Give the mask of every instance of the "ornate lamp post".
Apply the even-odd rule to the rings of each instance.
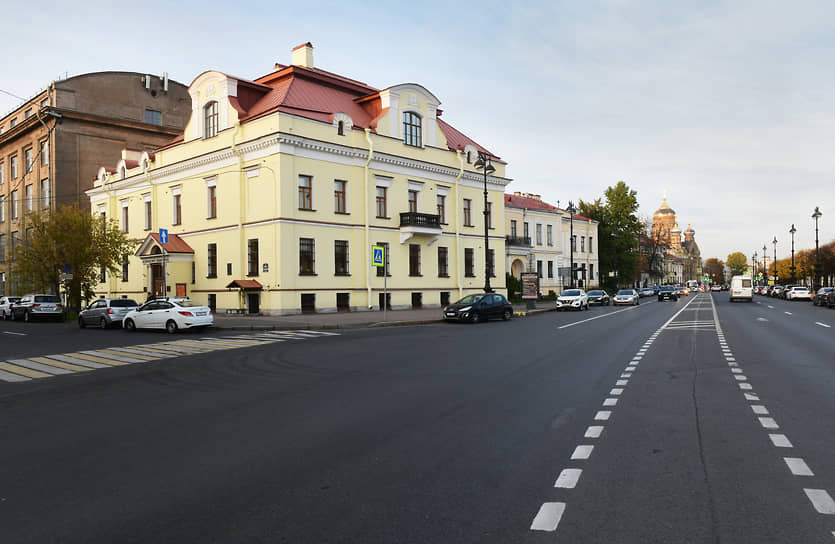
[[[573,216],[576,212],[576,208],[574,206],[572,201],[570,201],[566,210],[569,214],[570,218],[570,246],[569,250],[570,256],[570,288],[574,289],[574,263],[573,259],[574,247],[573,222]]]
[[[767,261],[767,248],[765,244],[764,245],[762,249],[763,249],[763,254],[762,252],[763,258],[763,277],[767,284],[767,276],[768,272]]]
[[[816,258],[814,266],[814,281],[813,290],[816,291],[819,287],[819,279],[820,264],[819,251],[818,228],[818,219],[822,214],[819,209],[819,207],[816,207],[812,215],[815,220],[816,248]]]
[[[479,151],[477,160],[474,165],[475,168],[483,170],[484,194],[484,232],[485,254],[485,281],[484,290],[487,294],[493,292],[490,283],[491,268],[489,258],[488,215],[489,217],[487,183],[488,175],[494,173],[496,168],[492,166],[489,155]]]
[[[753,265],[752,268],[753,278],[755,278],[756,280],[757,275],[757,271],[758,255],[756,251],[753,253],[752,260]]]
[[[774,249],[774,273],[773,277],[774,281],[774,285],[776,285],[777,281],[777,263],[776,250],[777,240],[775,235],[774,238],[772,242]]]
[[[793,223],[789,231],[791,235],[792,239],[791,248],[791,267],[790,265],[791,281],[793,285],[795,282],[795,277],[796,273],[795,272],[796,268],[794,262],[794,236],[796,232],[796,229]]]

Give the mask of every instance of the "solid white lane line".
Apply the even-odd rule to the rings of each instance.
[[[784,460],[789,468],[793,475],[800,476],[814,476],[814,474],[802,458],[796,458],[784,457]]]
[[[815,324],[826,328],[831,328],[831,326],[830,325],[819,322],[815,322]]]
[[[609,394],[612,395],[621,395],[624,389],[622,388],[614,388],[612,389],[611,389]]]
[[[617,404],[618,400],[617,398],[608,398],[604,400],[603,405],[607,407],[611,406],[615,406]]]
[[[787,437],[783,434],[774,434],[770,433],[769,437],[775,447],[792,448],[793,446]]]
[[[752,385],[749,383],[739,383],[739,388],[743,390],[750,390],[752,389]]]
[[[746,400],[753,401],[758,401],[760,400],[758,396],[754,394],[746,393],[745,392],[744,396]]]
[[[593,445],[578,445],[575,449],[571,457],[572,460],[583,459],[588,459],[593,451],[594,447]]]
[[[634,307],[628,308],[607,313],[583,320],[571,323],[557,327],[558,330],[567,328],[573,326],[588,322],[593,320],[614,315],[621,312],[634,310],[640,307],[635,305]]]
[[[769,412],[765,406],[761,405],[752,405],[751,407],[754,413],[760,415],[767,415],[770,413]]]
[[[804,491],[818,513],[830,515],[835,515],[835,502],[826,490],[818,489],[804,489]]]
[[[584,435],[585,438],[599,438],[603,432],[604,426],[589,426],[586,431]]]
[[[7,331],[3,331],[4,334],[14,335],[21,336],[27,336],[27,333],[23,333]]]
[[[767,429],[777,429],[780,427],[773,418],[767,417],[759,417],[759,421],[762,426]]]
[[[596,414],[594,419],[600,421],[604,421],[609,419],[611,415],[611,411],[598,411]]]
[[[565,509],[566,503],[560,502],[552,502],[550,503],[543,503],[539,511],[535,517],[530,528],[532,530],[544,531],[551,532],[555,531],[560,521]]]
[[[582,473],[582,469],[564,469],[560,474],[555,482],[554,487],[571,489],[575,488]]]

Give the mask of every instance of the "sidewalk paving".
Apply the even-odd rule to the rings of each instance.
[[[258,315],[228,315],[222,312],[214,314],[214,330],[268,330],[341,329],[427,324],[442,322],[441,308],[393,310],[386,312],[379,311],[368,311],[300,314],[280,316]],[[536,309],[528,310],[524,304],[514,305],[515,314],[519,317],[552,310],[554,303],[540,302]]]

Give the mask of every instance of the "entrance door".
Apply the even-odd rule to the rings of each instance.
[[[158,263],[156,264],[151,264],[151,287],[152,291],[151,294],[157,296],[161,296],[165,294],[163,291],[163,278],[162,265]]]
[[[247,293],[247,303],[248,313],[253,314],[258,314],[260,311],[260,293]]]

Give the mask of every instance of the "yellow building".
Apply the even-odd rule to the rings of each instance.
[[[520,278],[522,272],[538,272],[541,294],[546,295],[551,291],[559,293],[570,285],[570,275],[571,257],[567,251],[572,228],[572,219],[567,211],[543,201],[540,195],[515,192],[504,195],[507,268],[514,277]],[[597,237],[597,222],[575,214],[573,219],[573,227],[575,240],[573,261],[576,269],[575,286],[596,287],[599,283],[597,254],[595,250],[595,241]]]
[[[274,71],[251,82],[212,70],[199,75],[189,87],[193,109],[183,135],[155,153],[124,150],[122,160],[112,169],[101,167],[90,195],[92,211],[117,219],[128,236],[137,240],[138,248],[116,277],[104,275],[96,294],[118,295],[183,294],[219,310],[234,309],[273,314],[383,308],[384,269],[371,267],[372,245],[386,246],[390,308],[437,306],[483,288],[486,260],[494,261],[493,288],[504,291],[504,260],[491,257],[504,254],[504,211],[505,163],[441,119],[440,100],[421,85],[411,83],[380,89],[313,67],[313,46],[308,43],[294,49],[291,65],[276,64]],[[488,160],[489,253],[484,248],[484,173],[475,166],[480,154]],[[164,252],[159,240],[158,229],[167,229],[170,238]]]

